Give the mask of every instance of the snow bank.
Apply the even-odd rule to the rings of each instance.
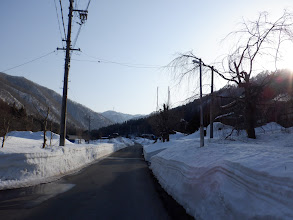
[[[144,145],[143,150],[145,160],[149,162],[151,157],[159,153],[167,148],[177,146],[175,139],[176,140],[187,136],[179,132],[176,132],[176,134],[170,135],[170,140],[169,144],[164,143],[159,140],[158,140],[156,144],[154,144],[154,141],[144,142],[140,142],[140,144]]]
[[[246,138],[244,132],[239,132],[239,135],[233,133],[229,140],[225,139],[223,134],[230,134],[232,130],[218,123],[214,126],[221,129],[215,129],[217,138],[210,140],[206,139],[204,148],[199,148],[199,137],[198,133],[187,136],[177,140],[171,140],[170,143],[157,143],[151,146],[145,146],[145,149],[152,148],[148,156],[150,156],[151,168],[165,190],[177,200],[180,204],[184,206],[188,213],[198,219],[248,219],[252,218],[261,219],[293,219],[293,135],[290,129],[286,130],[277,124],[272,123],[257,129],[257,139],[253,140]],[[162,149],[160,152],[153,156],[154,149]],[[163,145],[168,146],[163,149]]]
[[[135,137],[137,138],[133,139],[133,141],[139,144],[145,145],[152,144],[156,141],[152,140],[151,140],[147,138]]]
[[[66,147],[59,147],[59,135],[52,134],[52,139],[51,146],[47,146],[44,150],[42,146],[43,135],[42,132],[10,132],[4,146],[0,151],[0,190],[11,188],[15,188],[29,186],[51,181],[61,177],[62,176],[80,169],[85,166],[113,152],[133,144],[132,141],[121,138],[122,139],[113,140],[113,143],[91,144],[85,144],[81,145],[73,144],[66,140]],[[47,142],[49,145],[51,135],[48,131],[47,137],[48,141]]]
[[[127,145],[134,145],[134,141],[130,140],[129,138],[121,137],[116,137],[118,138],[104,139],[100,139],[89,142],[92,144],[110,143],[115,144],[115,143],[118,144],[123,143]]]

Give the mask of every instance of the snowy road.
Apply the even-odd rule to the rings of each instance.
[[[44,184],[36,187],[7,191],[0,191],[0,219],[167,219],[179,217],[185,219],[190,216],[184,216],[184,212],[171,201],[164,193],[153,179],[147,166],[142,157],[142,149],[140,145],[135,145],[114,153],[105,159],[88,167],[76,174],[65,177],[61,180],[50,184]],[[50,199],[47,198],[67,189],[71,189]],[[43,200],[47,200],[41,203],[39,203]]]

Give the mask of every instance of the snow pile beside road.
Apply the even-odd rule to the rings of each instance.
[[[156,141],[147,138],[135,137],[137,138],[133,139],[133,141],[139,144],[144,145],[152,144]]]
[[[155,155],[166,149],[166,148],[178,146],[176,140],[181,139],[179,138],[187,137],[187,136],[179,132],[176,132],[176,134],[170,135],[170,142],[167,143],[169,144],[164,143],[159,140],[158,140],[156,144],[154,144],[154,141],[148,142],[139,142],[144,146],[143,149],[144,157],[146,161],[150,161],[150,158]],[[188,137],[191,138],[191,136]]]
[[[205,147],[199,149],[199,134],[197,133],[187,136],[177,140],[171,140],[170,143],[157,143],[152,146],[154,153],[154,149],[162,149],[159,153],[154,156],[150,157],[151,169],[165,190],[177,200],[180,204],[184,206],[188,213],[198,219],[293,219],[293,136],[292,129],[285,129],[274,123],[271,123],[261,128],[256,129],[258,139],[254,140],[247,139],[244,132],[240,132],[238,136],[233,133],[227,141],[223,137],[232,131],[225,126],[218,123],[214,126],[218,128],[222,126],[221,130],[215,129],[217,138],[210,140],[206,139]],[[169,146],[164,149],[162,145]],[[150,148],[150,146],[145,146],[145,149]]]
[[[129,144],[133,144],[133,142],[122,138],[121,139],[113,140],[113,143],[91,144],[73,144],[66,140],[66,147],[59,147],[59,135],[53,134],[51,146],[46,146],[45,150],[42,147],[43,136],[42,132],[11,132],[8,135],[4,148],[0,149],[0,190],[5,189],[23,187],[51,181],[69,173],[73,172],[113,152],[125,147]],[[48,145],[50,142],[50,132],[47,133]]]
[[[134,145],[134,142],[131,140],[127,138],[121,137],[116,137],[118,138],[114,138],[110,139],[108,143],[112,143],[116,144],[114,143],[118,144],[123,143],[127,145]]]
[[[134,143],[131,139],[123,137],[119,137],[115,138],[107,139],[102,139],[94,140],[89,143],[94,144],[109,143],[115,144],[116,143],[118,144],[123,143],[127,145],[131,145],[130,146],[134,145]]]

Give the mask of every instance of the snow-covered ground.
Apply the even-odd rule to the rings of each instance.
[[[256,129],[257,136],[256,140],[246,138],[245,131],[234,132],[229,138],[225,139],[231,132],[231,128],[217,122],[214,127],[214,139],[209,140],[209,127],[204,147],[199,148],[199,131],[186,137],[177,133],[176,138],[172,137],[169,143],[157,143],[144,146],[144,157],[152,163],[150,167],[164,189],[186,209],[188,213],[198,219],[293,219],[293,129],[285,129],[275,123],[271,123]]]
[[[0,148],[0,190],[5,189],[29,186],[51,181],[78,170],[113,152],[133,144],[133,142],[125,138],[120,138],[104,141],[104,143],[82,144],[74,144],[66,140],[66,147],[59,147],[59,135],[55,134],[52,134],[51,146],[50,143],[51,133],[47,131],[47,145],[45,149],[42,148],[43,138],[43,132],[10,132],[3,148]]]
[[[151,144],[155,142],[154,140],[151,140],[147,138],[136,137],[132,140],[135,142],[142,145],[146,145]]]

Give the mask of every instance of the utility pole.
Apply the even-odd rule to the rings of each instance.
[[[199,66],[200,76],[199,81],[200,79],[200,147],[203,147],[204,145],[204,136],[203,119],[203,111],[202,94],[202,60],[197,58],[194,60],[191,61],[195,64],[198,64]]]
[[[159,88],[157,85],[157,105],[156,112],[160,111],[159,110],[158,98],[158,94]]]
[[[211,72],[212,70],[211,75],[211,93],[210,108],[210,138],[213,138],[213,114],[214,100],[213,87],[214,81],[213,83],[214,79],[214,68],[212,65]]]
[[[89,126],[88,131],[89,135],[89,139],[88,144],[90,143],[91,133],[90,134],[91,130],[91,117],[89,114],[88,120]]]
[[[69,0],[69,6],[68,23],[68,27],[66,43],[66,49],[64,48],[57,48],[57,50],[66,50],[65,62],[64,73],[64,84],[63,88],[62,107],[61,111],[60,132],[60,141],[59,145],[61,146],[65,146],[66,131],[66,127],[67,107],[67,102],[68,84],[68,80],[70,65],[70,51],[76,50],[80,51],[80,49],[75,49],[71,48],[71,29],[72,23],[73,11],[77,11],[81,14],[80,15],[84,15],[83,17],[81,16],[81,19],[86,19],[87,10],[83,11],[84,10],[74,10],[73,8],[73,4],[74,0]]]
[[[168,103],[167,104],[169,108],[170,106],[170,90],[168,85]]]
[[[66,126],[67,106],[67,101],[68,83],[68,79],[70,64],[70,59],[71,39],[71,28],[72,22],[73,4],[73,0],[69,0],[70,4],[69,8],[68,21],[68,29],[66,43],[66,54],[65,61],[64,80],[63,92],[62,105],[61,115],[60,130],[60,146],[64,146],[65,144],[66,130]]]
[[[199,59],[199,63],[200,75],[200,147],[203,147],[204,145],[204,137],[203,120],[203,111],[202,94],[202,63],[201,59]]]
[[[89,122],[88,120],[89,124],[89,133],[91,130],[91,116],[89,114]]]

